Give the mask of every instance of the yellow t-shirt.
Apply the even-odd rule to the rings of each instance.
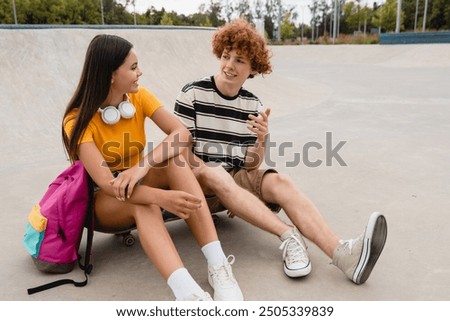
[[[141,157],[146,144],[145,126],[145,118],[151,116],[162,105],[156,96],[144,87],[140,87],[138,92],[129,94],[129,99],[136,109],[135,115],[130,119],[121,118],[119,122],[113,125],[105,124],[101,118],[100,112],[96,113],[90,122],[80,140],[80,144],[88,142],[94,142],[112,171],[129,168],[137,164]],[[64,130],[69,137],[75,125],[75,120],[78,109],[74,109],[64,120]]]

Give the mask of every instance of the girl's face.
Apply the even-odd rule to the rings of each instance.
[[[242,86],[252,72],[252,68],[249,59],[245,56],[238,53],[235,49],[230,51],[223,51],[220,61],[220,72],[219,76],[220,81],[229,86],[234,86],[238,88],[242,87]]]
[[[130,52],[122,65],[113,73],[111,87],[111,91],[114,91],[121,95],[128,93],[134,93],[138,92],[139,85],[138,82],[139,78],[142,74],[142,73],[138,66],[138,61],[136,53],[132,48]]]

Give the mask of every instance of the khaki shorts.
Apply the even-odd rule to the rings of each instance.
[[[236,184],[255,195],[259,199],[264,202],[267,207],[273,212],[277,213],[282,209],[278,204],[268,203],[263,201],[261,193],[262,180],[265,174],[270,173],[277,173],[277,171],[273,169],[260,169],[248,171],[244,169],[234,169],[229,172],[233,178]],[[211,213],[215,213],[227,210],[220,202],[216,196],[205,196]],[[235,217],[232,213],[228,211],[229,217]]]

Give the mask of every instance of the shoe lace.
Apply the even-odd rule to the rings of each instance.
[[[290,237],[283,241],[279,248],[283,250],[283,258],[289,262],[287,263],[305,262],[305,264],[308,260],[306,249],[303,244],[298,237],[294,233]]]
[[[213,267],[212,271],[211,272],[213,277],[215,281],[214,283],[218,283],[219,286],[233,286],[235,282],[234,277],[231,270],[231,264],[233,264],[235,260],[235,259],[234,255],[229,255],[224,262],[224,263],[218,266]]]

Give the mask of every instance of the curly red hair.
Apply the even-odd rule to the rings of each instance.
[[[213,36],[212,45],[213,52],[216,57],[220,59],[224,51],[229,51],[236,50],[241,54],[247,57],[250,61],[253,70],[260,74],[269,74],[273,70],[270,62],[271,54],[267,45],[265,38],[260,35],[250,23],[242,19],[237,19],[221,27]],[[252,74],[249,78],[253,78]]]

